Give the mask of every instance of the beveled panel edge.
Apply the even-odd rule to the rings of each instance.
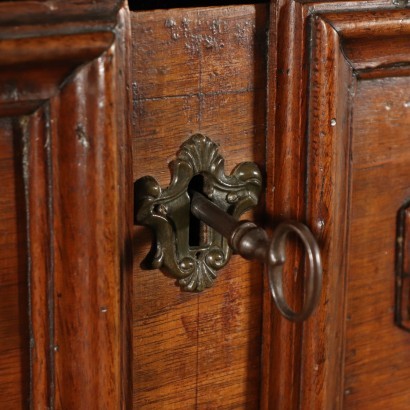
[[[368,2],[345,2],[295,1],[284,0],[271,3],[271,22],[268,79],[268,117],[267,135],[268,157],[267,170],[268,186],[274,186],[274,190],[267,190],[267,208],[276,215],[305,219],[322,241],[322,246],[330,246],[326,264],[331,268],[332,260],[342,273],[347,263],[343,255],[346,249],[347,227],[343,222],[349,209],[339,208],[337,221],[333,220],[334,211],[327,209],[332,220],[321,217],[317,207],[321,202],[320,192],[331,194],[329,206],[338,207],[336,200],[350,202],[349,162],[350,140],[348,125],[357,79],[384,77],[394,74],[407,75],[409,65],[396,66],[394,59],[386,65],[381,61],[376,48],[367,45],[361,31],[372,12],[377,14],[378,21],[372,30],[381,38],[387,38],[392,23],[401,25],[395,31],[408,34],[408,26],[400,23],[403,15],[408,16],[410,10],[394,8],[386,1]],[[269,301],[269,295],[265,289],[263,339],[262,398],[261,409],[275,408],[343,408],[343,360],[344,336],[345,275],[341,274],[331,280],[333,288],[340,280],[337,301],[329,299],[329,283],[325,284],[323,305],[312,319],[301,328],[284,322]],[[324,170],[338,179],[311,194]],[[356,58],[359,47],[364,47],[370,57],[369,64]],[[321,119],[321,112],[311,108],[321,104],[327,117]],[[331,316],[334,330],[329,333],[325,328]],[[353,23],[341,24],[350,14],[354,14]],[[338,162],[331,159],[339,143]],[[335,64],[326,70],[326,58],[330,58]],[[329,86],[328,79],[337,77],[341,80]],[[352,46],[356,54],[348,54],[345,45]],[[331,23],[333,18],[341,21],[338,28]],[[290,185],[280,183],[289,179],[296,182]],[[280,160],[285,152],[288,158],[286,162]],[[328,314],[335,309],[339,310],[336,316]],[[356,43],[348,41],[355,36],[359,39]],[[331,244],[334,237],[339,245]],[[312,92],[312,86],[316,87],[316,92]],[[289,351],[289,344],[295,347]],[[298,292],[294,292],[296,302]]]
[[[132,187],[129,111],[131,103],[129,93],[128,48],[130,32],[128,11],[126,7],[114,14],[103,30],[82,30],[69,34],[64,30],[60,37],[57,31],[50,36],[28,36],[18,39],[0,38],[0,45],[15,61],[18,70],[2,68],[0,75],[15,88],[0,96],[0,116],[18,116],[23,136],[25,186],[27,202],[30,276],[29,283],[30,292],[31,362],[31,407],[36,408],[78,408],[87,403],[92,408],[129,408],[132,395],[132,355],[130,306],[132,261],[131,247],[132,205]],[[98,231],[97,237],[87,233],[80,239],[88,243],[78,255],[65,248],[85,226],[79,224],[90,203],[87,195],[80,195],[77,218],[68,203],[69,196],[62,195],[61,189],[68,185],[80,190],[83,183],[95,192],[96,198],[92,205],[92,211],[101,226],[111,227],[111,233]],[[58,302],[63,296],[56,289],[56,280],[63,277],[75,286],[76,293],[87,300],[91,297],[105,302],[98,310],[98,315],[74,303],[61,307]],[[80,99],[75,109],[81,110],[83,103],[89,107],[83,113],[93,131],[90,135],[84,134],[75,116],[72,122],[56,132],[57,124],[68,120],[66,108],[56,109],[64,93],[66,101]],[[95,151],[94,155],[84,155],[82,165],[73,173],[66,173],[63,168],[76,159],[68,151],[62,156],[55,148],[62,143],[79,144],[81,149]],[[87,278],[87,269],[77,276],[68,264],[58,264],[62,254],[70,255],[70,260],[95,263],[102,268]],[[66,353],[57,329],[70,329],[64,340],[71,347]],[[79,323],[91,323],[95,332],[90,333],[75,329]],[[17,42],[31,44],[24,55],[11,45]],[[95,154],[109,156],[110,167],[102,167],[101,159],[95,162]],[[60,205],[74,216],[71,220],[55,211]],[[80,79],[91,70],[96,73],[86,85]],[[95,345],[82,340],[80,345],[68,341],[86,339],[92,335]],[[83,279],[91,285],[92,294],[84,293]],[[98,87],[100,99],[95,101],[95,92]],[[103,209],[94,206],[100,201],[105,205]],[[64,236],[72,229],[73,236]],[[86,390],[78,395],[79,388]],[[104,317],[111,318],[103,323]]]

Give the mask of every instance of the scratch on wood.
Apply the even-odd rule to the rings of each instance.
[[[220,19],[215,19],[206,21],[198,20],[193,21],[185,17],[181,19],[179,23],[174,18],[169,18],[165,20],[165,27],[170,31],[170,39],[173,41],[177,41],[181,40],[185,41],[185,46],[188,51],[193,54],[198,54],[202,48],[217,51],[221,50],[225,45],[222,37],[227,31],[227,22]]]
[[[243,23],[239,23],[236,25],[236,29],[235,36],[239,45],[246,45],[251,43],[255,35],[256,29],[255,23],[252,23],[254,22],[248,20]]]
[[[88,149],[90,146],[84,127],[82,124],[79,124],[76,128],[76,130],[77,138],[80,144],[86,149]]]

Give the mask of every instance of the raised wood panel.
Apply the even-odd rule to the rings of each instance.
[[[228,173],[238,162],[255,161],[264,169],[265,85],[265,69],[264,54],[266,19],[266,6],[238,6],[132,13],[133,47],[133,71],[134,178],[152,174],[165,187],[170,179],[168,164],[175,156],[181,143],[196,131],[202,132],[220,144]],[[235,256],[219,274],[214,287],[200,294],[182,293],[174,282],[158,271],[145,271],[138,266],[149,249],[151,234],[140,227],[136,231],[135,251],[133,327],[134,339],[134,407],[140,409],[172,408],[176,409],[211,408],[255,409],[259,406],[262,270],[258,264],[246,262]]]
[[[394,325],[393,308],[395,229],[396,214],[408,189],[408,154],[405,142],[408,125],[404,104],[406,99],[399,90],[408,86],[409,26],[409,13],[408,9],[362,10],[371,4],[364,1],[339,4],[328,2],[280,2],[272,7],[271,45],[279,45],[270,49],[268,124],[268,142],[276,152],[276,157],[268,157],[268,176],[274,166],[275,193],[267,199],[275,214],[290,215],[305,219],[319,240],[324,266],[324,285],[320,306],[303,327],[284,323],[267,301],[265,305],[264,354],[269,358],[269,365],[264,367],[263,408],[335,409],[340,408],[405,408],[409,398],[401,382],[408,376],[407,358],[408,340]],[[382,339],[392,335],[389,353],[381,349]],[[278,186],[285,176],[300,183],[288,187]],[[301,292],[294,283],[294,304],[301,296]],[[294,348],[287,351],[281,340],[291,340]],[[359,157],[367,158],[372,164],[368,170]],[[377,186],[378,177],[386,180]],[[387,180],[398,182],[390,186]],[[391,101],[383,101],[391,94]]]
[[[130,299],[129,279],[132,211],[131,192],[131,157],[129,147],[129,123],[126,114],[130,109],[128,74],[126,67],[129,26],[127,10],[123,8],[117,13],[119,4],[115,2],[89,3],[84,1],[77,4],[77,8],[63,2],[54,2],[51,8],[43,2],[30,2],[24,12],[33,18],[27,26],[21,2],[8,2],[0,5],[2,24],[0,71],[0,117],[15,115],[13,121],[1,119],[2,166],[8,179],[2,182],[1,217],[8,218],[2,236],[7,242],[0,252],[9,249],[8,262],[12,263],[16,249],[21,251],[18,257],[20,271],[12,275],[15,265],[1,271],[0,281],[9,281],[10,290],[2,300],[8,307],[0,310],[8,315],[0,329],[0,340],[13,340],[14,349],[7,345],[0,355],[8,357],[1,364],[8,363],[4,379],[9,385],[0,392],[15,402],[10,408],[50,408],[127,408],[131,392]],[[48,25],[34,25],[44,18],[44,7],[49,7]],[[93,17],[93,23],[85,23]]]
[[[23,142],[18,121],[11,119],[5,118],[0,120],[0,336],[0,402],[3,409],[7,410],[27,408],[30,393],[29,388],[30,381],[29,332],[28,274],[25,196],[23,173]]]
[[[395,297],[395,253],[397,212],[410,196],[410,148],[409,143],[410,109],[408,105],[410,85],[410,77],[377,79],[370,81],[359,81],[355,91],[352,130],[351,208],[347,294],[347,310],[344,406],[349,409],[382,409],[393,407],[398,410],[408,408],[410,401],[408,382],[410,375],[410,334],[394,325],[393,316]]]

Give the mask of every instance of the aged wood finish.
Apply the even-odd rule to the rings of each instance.
[[[0,408],[9,409],[227,408],[300,409],[405,409],[409,408],[410,334],[394,325],[394,272],[397,210],[410,199],[408,130],[410,126],[410,10],[391,0],[320,1],[316,0],[271,0],[267,79],[265,73],[265,28],[268,15],[265,5],[182,9],[131,13],[132,37],[128,11],[121,0],[51,1],[9,1],[0,3]],[[182,142],[198,130],[220,143],[228,171],[241,161],[255,161],[266,173],[266,217],[256,216],[264,226],[288,216],[308,223],[320,241],[325,270],[321,306],[307,323],[296,325],[284,320],[273,305],[259,265],[235,257],[221,272],[213,288],[200,295],[183,293],[160,272],[140,269],[139,264],[151,241],[149,231],[137,228],[131,237],[131,181],[143,175],[154,175],[164,187],[171,179],[167,165]],[[293,308],[301,307],[303,291],[303,259],[298,246],[289,246],[286,292]],[[267,133],[265,138],[265,82],[267,86]],[[135,269],[132,275],[131,245],[135,251]],[[131,158],[131,116],[134,162]]]
[[[98,24],[101,27],[108,28],[110,23],[115,22],[117,14],[123,3],[121,0],[99,0],[97,4],[94,0],[76,0],[75,3],[58,0],[47,1],[37,0],[21,0],[10,2],[2,2],[0,5],[0,25],[7,35],[14,35],[22,31],[28,30],[36,28],[38,33],[43,29],[38,25],[45,24],[48,26],[45,31],[53,31],[56,27],[59,32],[71,32],[76,31],[75,28],[83,27],[93,22]],[[61,27],[58,25],[64,23]]]
[[[397,409],[407,409],[410,402],[410,390],[407,385],[410,375],[410,334],[394,326],[392,319],[395,296],[394,274],[396,226],[397,213],[402,204],[410,197],[410,152],[409,141],[410,109],[405,104],[409,102],[410,77],[384,78],[371,81],[359,81],[355,93],[355,107],[352,124],[352,165],[350,235],[347,291],[345,381],[345,407],[351,409],[382,409],[390,407]],[[367,104],[371,98],[372,105]]]
[[[405,202],[398,212],[397,218],[396,241],[396,249],[395,262],[396,270],[395,293],[395,321],[396,325],[405,330],[410,332],[409,322],[410,320],[410,264],[410,204],[408,199]],[[407,108],[406,103],[404,108]]]
[[[22,168],[23,160],[23,141],[13,137],[19,134],[19,125],[17,121],[8,118],[0,120],[0,313],[0,333],[1,337],[0,350],[0,402],[2,408],[15,409],[27,407],[29,395],[29,318],[27,309],[28,303],[27,274],[27,236],[25,230],[25,198]]]
[[[285,323],[267,301],[265,305],[267,313],[264,328],[264,354],[270,364],[265,368],[262,392],[263,408],[335,409],[340,408],[406,408],[410,399],[401,382],[408,376],[408,336],[398,334],[393,322],[394,276],[395,220],[397,211],[409,194],[408,174],[402,162],[410,156],[402,139],[407,136],[408,116],[404,119],[405,96],[398,92],[403,86],[408,88],[408,78],[383,78],[394,76],[409,76],[410,10],[396,9],[386,2],[287,2],[272,4],[271,17],[268,123],[268,140],[275,152],[268,162],[268,170],[274,168],[275,193],[267,201],[276,214],[299,216],[306,220],[318,237],[322,248],[325,280],[321,307],[302,328]],[[376,193],[369,173],[363,176],[354,167],[367,168],[357,159],[365,153],[368,159],[385,149],[389,152],[389,160],[380,163],[376,175],[391,182]],[[385,105],[394,104],[401,119],[395,122],[396,133]],[[385,230],[377,228],[377,212],[388,212],[383,219]],[[401,158],[396,157],[384,140],[390,138],[393,149],[401,150]],[[391,339],[384,354],[383,335],[390,335]],[[280,185],[283,180],[300,181],[291,187]],[[289,283],[296,291],[296,305],[299,288],[291,278]],[[387,6],[384,10],[364,11],[370,7]],[[396,196],[391,192],[396,183],[401,189]],[[387,103],[385,93],[396,97]],[[373,242],[378,243],[380,248],[374,249]],[[362,212],[367,219],[358,219]],[[382,85],[384,91],[376,92]],[[394,365],[396,359],[402,364]]]
[[[22,123],[26,155],[25,172],[27,176],[26,184],[26,198],[28,206],[29,224],[27,228],[29,235],[29,241],[30,269],[28,278],[31,290],[30,304],[32,308],[30,313],[31,325],[31,336],[35,343],[31,351],[31,378],[32,382],[31,399],[32,403],[36,403],[40,406],[51,406],[53,402],[52,396],[54,392],[52,378],[53,365],[50,349],[53,338],[53,332],[50,322],[51,309],[50,282],[52,275],[52,265],[46,255],[50,255],[51,210],[47,199],[50,194],[49,180],[49,144],[50,136],[46,126],[45,116],[48,112],[48,106],[39,109],[29,117],[25,117]]]
[[[131,385],[130,364],[128,290],[127,283],[131,277],[126,275],[130,262],[129,256],[131,212],[127,111],[129,107],[126,89],[127,73],[125,69],[128,21],[126,8],[119,11],[120,3],[108,1],[98,3],[81,1],[76,4],[56,2],[7,2],[0,5],[1,36],[0,43],[0,95],[1,143],[6,144],[1,161],[8,182],[1,187],[7,191],[3,205],[8,208],[17,200],[13,213],[1,208],[1,217],[9,221],[1,226],[7,258],[2,257],[1,284],[10,288],[7,298],[0,298],[9,306],[0,313],[2,349],[2,372],[0,386],[2,408],[17,409],[31,407],[41,409],[123,408],[127,406]],[[13,346],[3,344],[4,340],[13,340]],[[13,256],[18,249],[18,266]],[[5,393],[9,401],[2,401]]]
[[[231,6],[218,8],[143,12],[132,14],[133,46],[133,71],[134,177],[153,175],[163,187],[169,185],[170,173],[167,164],[173,159],[180,145],[192,134],[199,131],[220,144],[220,149],[226,160],[225,168],[229,173],[237,163],[244,161],[256,161],[262,170],[264,166],[265,71],[264,56],[266,10],[264,6]],[[139,228],[136,232],[134,281],[134,407],[140,409],[171,408],[175,409],[214,408],[256,409],[259,405],[261,324],[261,267],[256,263],[249,263],[234,256],[227,267],[221,270],[213,287],[200,294],[182,293],[171,278],[166,279],[160,271],[147,271],[140,269],[139,264],[149,248],[151,238],[148,231]]]

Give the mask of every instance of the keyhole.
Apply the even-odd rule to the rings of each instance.
[[[189,247],[197,247],[205,245],[205,234],[206,225],[204,224],[197,218],[191,213],[190,214],[189,237]],[[191,201],[194,192],[204,193],[204,179],[203,175],[199,174],[192,178],[188,186],[188,193],[190,197]]]

